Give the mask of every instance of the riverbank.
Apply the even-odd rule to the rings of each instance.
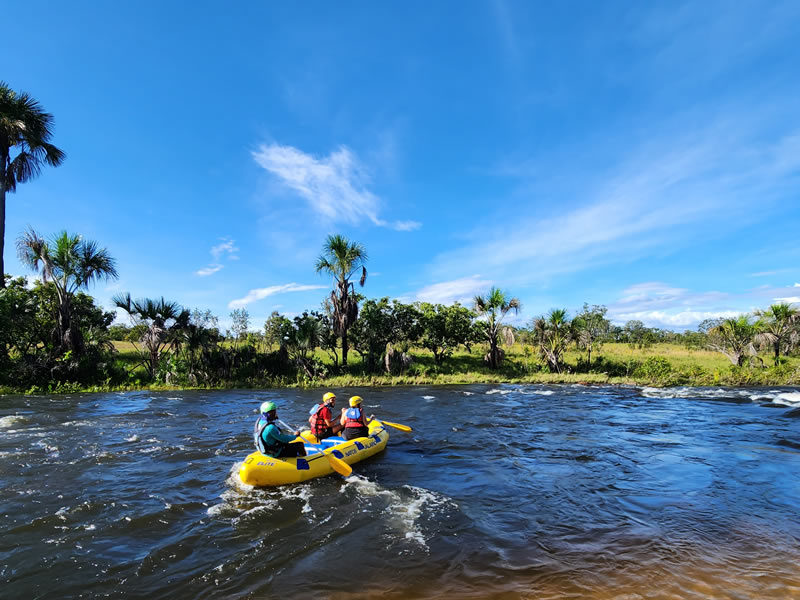
[[[211,385],[192,385],[187,381],[149,382],[144,368],[137,366],[138,356],[133,345],[118,341],[115,361],[130,374],[127,381],[91,384],[63,383],[57,385],[35,386],[25,389],[0,388],[0,394],[23,393],[29,394],[127,391],[142,390],[161,391],[199,389],[238,389],[395,386],[411,385],[520,384],[577,384],[632,385],[656,387],[681,386],[734,386],[767,385],[785,386],[800,385],[800,357],[784,357],[780,365],[772,367],[772,358],[766,355],[759,357],[765,366],[735,367],[721,354],[701,349],[690,349],[674,344],[657,344],[645,349],[632,348],[626,344],[607,344],[593,356],[591,368],[584,355],[571,350],[566,354],[564,373],[550,373],[537,361],[528,347],[518,344],[506,349],[506,359],[500,369],[492,371],[482,362],[482,348],[456,353],[437,366],[431,354],[422,349],[411,349],[412,364],[405,373],[394,375],[366,372],[358,353],[350,353],[347,370],[334,367],[329,356],[323,353],[316,355],[331,373],[321,377],[311,378],[301,375],[258,376],[240,380],[225,381]]]

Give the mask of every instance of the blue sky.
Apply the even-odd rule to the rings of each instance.
[[[14,3],[4,8],[4,51],[0,57],[0,79],[35,96],[56,119],[54,142],[69,154],[65,163],[7,197],[6,270],[23,275],[12,242],[28,224],[45,234],[67,229],[97,240],[119,260],[120,281],[90,290],[107,307],[112,294],[129,290],[134,297],[164,296],[191,308],[209,308],[226,322],[232,308],[246,307],[257,329],[274,309],[290,315],[319,306],[331,283],[312,269],[326,235],[338,232],[365,245],[369,253],[367,296],[462,303],[496,284],[522,300],[519,325],[554,307],[578,308],[585,302],[607,305],[615,322],[638,318],[650,325],[683,330],[708,317],[748,311],[782,298],[800,300],[800,147],[798,2],[614,3],[451,2],[431,3],[238,3]]]

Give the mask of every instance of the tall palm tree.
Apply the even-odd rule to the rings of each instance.
[[[105,248],[100,248],[96,242],[63,231],[48,241],[34,230],[30,228],[17,239],[18,255],[22,263],[37,273],[41,271],[43,283],[52,282],[56,290],[58,301],[58,347],[63,350],[71,350],[78,354],[82,353],[84,347],[82,334],[79,328],[72,323],[72,300],[77,291],[86,289],[97,280],[108,280],[118,278],[115,261]]]
[[[519,299],[515,297],[509,297],[505,292],[493,286],[485,297],[479,295],[474,298],[474,309],[479,317],[486,317],[482,322],[485,335],[490,347],[488,358],[490,368],[494,369],[498,368],[502,359],[498,341],[502,320],[509,311],[519,312],[521,305]]]
[[[367,275],[367,271],[364,265],[368,259],[367,252],[363,245],[348,240],[339,234],[328,236],[323,247],[323,252],[317,260],[315,267],[317,273],[326,273],[332,275],[334,280],[334,287],[330,296],[330,301],[333,311],[334,328],[337,335],[341,336],[342,344],[342,365],[347,366],[348,344],[347,332],[358,316],[358,301],[353,284],[350,280],[360,269],[361,273],[359,284],[363,288]]]
[[[43,165],[59,166],[65,158],[64,152],[49,142],[52,132],[53,116],[43,110],[39,103],[26,93],[18,93],[11,90],[5,82],[0,81],[0,288],[5,287],[4,272],[4,249],[6,193],[15,191],[17,184],[26,182],[38,175]]]
[[[759,319],[757,325],[761,332],[756,337],[756,341],[770,345],[774,353],[774,364],[779,365],[781,349],[797,335],[798,324],[800,320],[800,310],[788,303],[783,302],[771,305],[768,309],[755,311]]]
[[[166,301],[163,297],[159,299],[147,299],[132,300],[130,293],[117,295],[112,298],[114,305],[126,311],[135,325],[144,325],[145,329],[140,341],[144,347],[143,352],[145,365],[151,378],[155,378],[158,371],[159,362],[162,352],[170,347],[180,343],[178,333],[183,329],[189,326],[191,314],[189,310],[183,308],[175,302]]]

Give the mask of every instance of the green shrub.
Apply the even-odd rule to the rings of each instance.
[[[651,381],[663,382],[669,377],[672,372],[672,367],[668,360],[662,357],[654,356],[646,359],[638,366],[634,372],[634,377]]]

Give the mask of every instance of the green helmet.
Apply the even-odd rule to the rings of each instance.
[[[276,410],[276,406],[274,402],[270,401],[265,401],[267,402],[262,403],[260,408],[261,412],[261,413],[265,414],[271,411]]]

